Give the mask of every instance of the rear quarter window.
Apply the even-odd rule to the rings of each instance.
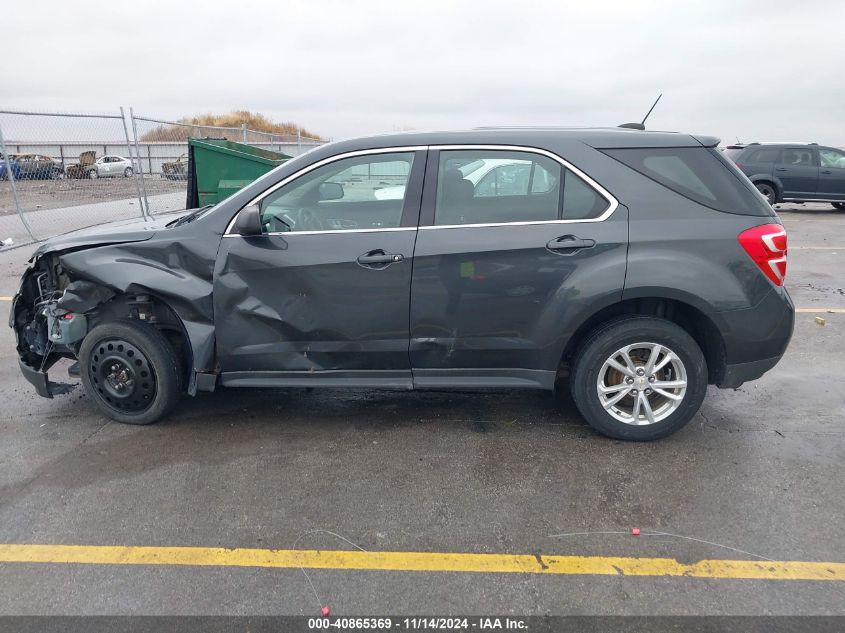
[[[766,164],[771,163],[775,163],[778,159],[780,152],[780,150],[776,148],[766,148],[762,149],[753,150],[748,154],[748,158],[744,159],[749,163],[762,163]]]
[[[683,147],[679,148],[630,148],[601,150],[606,154],[645,176],[678,194],[705,206],[719,211],[744,215],[773,216],[774,212],[745,176],[726,158],[717,151],[710,148]]]

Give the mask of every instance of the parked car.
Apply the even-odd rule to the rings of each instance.
[[[55,179],[64,177],[64,169],[61,163],[45,155],[31,154],[18,154],[13,157],[10,154],[10,163],[13,177],[18,180],[29,179]],[[0,178],[7,179],[8,177],[5,164],[5,160],[0,161]]]
[[[14,178],[19,180],[19,166],[16,160],[16,154],[8,154],[8,164]],[[7,162],[2,153],[0,153],[0,180],[8,180]]]
[[[162,164],[162,177],[171,180],[186,180],[188,175],[188,157],[187,153],[183,153],[176,161],[170,162],[166,162]]]
[[[841,210],[845,210],[845,151],[812,143],[808,144],[786,143],[752,143],[747,145],[741,144],[726,146],[725,153],[749,178],[771,205],[781,202],[826,202]]]
[[[534,189],[541,185],[539,181],[533,182],[531,170],[533,162],[525,160],[492,158],[471,161],[458,167],[462,177],[472,184],[476,196],[509,195],[516,195],[527,190],[530,181]],[[375,198],[379,200],[396,199],[404,198],[405,185],[396,185],[378,188],[374,192]]]
[[[110,177],[123,177],[130,178],[134,173],[133,164],[131,160],[117,155],[107,155],[98,159],[90,166],[86,170],[87,177],[92,179]]]
[[[86,392],[103,413],[123,423],[148,424],[171,412],[183,395],[225,387],[368,387],[406,389],[518,388],[551,390],[566,377],[577,408],[594,429],[613,437],[643,441],[663,437],[687,424],[702,404],[708,383],[729,389],[760,377],[780,360],[792,335],[794,308],[785,287],[787,237],[782,224],[748,179],[716,150],[717,138],[621,129],[536,129],[384,135],[324,145],[280,166],[217,205],[151,221],[123,221],[54,238],[38,247],[14,300],[9,324],[15,329],[21,371],[43,397],[65,388],[49,380],[47,370],[61,357],[78,359]],[[480,193],[463,169],[475,162],[527,166],[528,180]],[[375,193],[385,173],[402,179],[402,198],[379,199]]]

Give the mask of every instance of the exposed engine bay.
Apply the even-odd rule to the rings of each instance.
[[[61,358],[76,359],[83,339],[89,331],[100,323],[124,318],[154,324],[164,332],[171,331],[174,346],[183,347],[183,333],[179,321],[165,305],[156,302],[149,294],[126,294],[90,281],[77,278],[62,265],[59,254],[49,253],[35,259],[24,275],[10,317],[10,323],[17,335],[17,346],[22,370],[41,395],[46,397],[67,392],[76,385],[48,382],[46,372]]]

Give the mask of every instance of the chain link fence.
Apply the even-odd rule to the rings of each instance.
[[[275,134],[250,129],[245,126],[235,127],[225,127],[198,125],[190,123],[166,121],[138,115],[130,110],[133,131],[134,151],[143,179],[142,185],[150,185],[152,189],[162,189],[162,181],[171,183],[168,188],[176,189],[179,194],[145,192],[145,203],[151,215],[185,208],[187,192],[188,138],[206,138],[225,139],[295,156],[323,143],[324,141],[299,135]]]
[[[188,138],[222,138],[294,156],[326,142],[296,134],[273,134],[242,127],[217,127],[162,120],[121,110],[112,114],[42,113],[0,110],[0,248],[4,249],[41,240],[70,231],[122,219],[139,218],[186,208],[188,164]]]
[[[128,126],[122,112],[111,114],[50,114],[2,111],[0,115],[0,151],[3,155],[0,165],[0,239],[6,245],[32,242],[79,228],[142,215],[140,188],[133,163],[128,159],[130,142]]]

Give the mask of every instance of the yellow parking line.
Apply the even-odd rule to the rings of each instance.
[[[720,579],[802,580],[845,581],[845,563],[833,562],[732,560],[704,560],[691,564],[684,564],[669,558],[653,558],[511,554],[311,550],[235,549],[194,547],[104,546],[21,544],[0,544],[0,563],[32,563],[122,565],[200,566],[271,568],[293,568],[376,571],[508,573],[575,575],[675,576]]]
[[[13,297],[9,296],[0,296],[0,301],[12,301],[13,299]]]

